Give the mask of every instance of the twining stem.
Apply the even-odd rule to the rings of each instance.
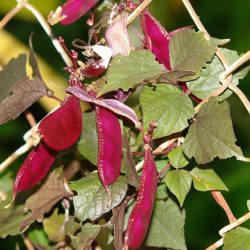
[[[30,11],[36,18],[44,30],[51,40],[54,46],[57,51],[61,56],[67,66],[70,67],[73,65],[71,60],[59,42],[58,39],[55,38],[51,28],[44,17],[41,14],[34,6],[28,3],[26,3],[24,7]]]
[[[32,113],[28,111],[26,111],[25,114],[26,119],[31,127],[34,127],[37,123]]]
[[[131,24],[136,18],[136,17],[140,15],[140,13],[153,1],[151,0],[144,0],[132,13],[128,16],[127,21],[127,25]]]
[[[231,73],[232,73],[243,64],[249,60],[250,58],[249,51],[230,66],[228,62],[221,49],[218,49],[216,53],[216,54],[221,61],[225,69],[225,71],[221,74],[220,81],[221,79],[222,86],[213,92],[210,96],[218,96],[224,92],[228,87],[242,100],[244,100],[243,104],[244,104],[246,108],[250,115],[250,103],[246,97],[243,92],[241,92],[239,88],[231,83],[232,77]],[[209,40],[211,37],[203,25],[195,11],[189,1],[190,0],[182,0],[182,1],[194,22],[198,29],[204,33],[207,40]],[[208,101],[209,96],[208,98],[204,99],[195,109],[196,112],[198,112],[201,105]]]
[[[27,0],[20,0],[16,6],[8,12],[0,22],[0,29],[1,29],[16,15],[24,6],[27,2]]]
[[[214,243],[205,250],[214,250],[218,248],[223,245],[223,238],[226,233],[231,230],[235,228],[240,225],[246,221],[250,219],[250,212],[247,213],[241,217],[235,220],[235,221],[224,227],[219,231],[219,233],[222,237],[221,239]]]
[[[226,214],[228,218],[230,223],[232,223],[236,221],[236,219],[231,210],[228,204],[220,191],[211,191],[211,193],[215,201],[222,207]]]

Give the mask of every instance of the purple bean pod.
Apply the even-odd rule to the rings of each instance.
[[[95,61],[85,68],[83,69],[81,69],[81,74],[86,77],[88,78],[92,78],[96,77],[104,72],[106,69],[105,67],[102,59],[101,59],[97,61]]]

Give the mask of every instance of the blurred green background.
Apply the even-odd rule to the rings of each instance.
[[[231,40],[227,48],[235,50],[239,53],[243,53],[250,49],[250,1],[242,0],[235,1],[209,0],[192,1],[191,2],[211,36],[219,38],[230,38]],[[193,250],[204,249],[219,239],[218,230],[228,223],[225,215],[221,208],[214,201],[210,193],[204,193],[192,190],[188,196],[184,204],[187,214],[185,232],[188,249]],[[24,10],[8,23],[5,30],[11,33],[14,37],[27,46],[30,33],[34,31],[33,44],[38,55],[54,70],[53,74],[57,75],[62,78],[61,82],[56,84],[65,84],[68,76],[61,70],[65,66],[62,60],[53,47],[50,41],[36,20],[32,17],[28,11]],[[250,169],[249,164],[238,162],[234,159],[220,161],[216,161],[211,165],[228,187],[230,192],[224,194],[235,216],[239,217],[247,212],[246,200],[250,199]],[[154,0],[150,6],[150,10],[159,21],[165,26],[168,31],[182,26],[193,25],[192,21],[180,0]],[[19,147],[23,143],[22,138],[23,134],[30,128],[23,116],[0,127],[0,162],[4,160],[8,155]],[[238,145],[241,145],[245,156],[250,156],[250,117],[236,96],[232,95],[229,99],[236,136],[238,140]],[[63,26],[57,25],[52,28],[56,36],[61,35],[69,45],[74,38],[80,38],[87,41],[87,33],[85,28],[86,17],[69,26]],[[13,177],[17,168],[20,166],[25,156],[23,156],[10,167],[11,171],[7,171],[0,175],[0,189],[7,191],[11,189]],[[44,0],[42,1],[32,0],[29,2],[35,5],[42,13],[46,17],[51,10],[55,8],[64,1],[54,0]],[[20,237],[8,238],[0,241],[1,249],[14,249],[17,240],[22,248],[23,243]],[[2,0],[0,4],[0,19],[15,5],[15,0],[4,1]],[[30,108],[37,120],[41,119],[46,113],[45,109],[37,103]],[[239,86],[249,98],[250,96],[250,74],[245,79],[241,81]],[[0,64],[9,59],[10,50],[0,53]],[[0,32],[0,47],[3,42],[3,38]],[[250,229],[250,222],[243,224]]]

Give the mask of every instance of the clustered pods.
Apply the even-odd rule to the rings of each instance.
[[[88,12],[91,8],[95,6],[99,0],[68,0],[60,7],[62,8],[61,15],[61,16],[65,16],[65,17],[61,22],[62,25],[67,25],[72,23],[79,19],[81,17]]]
[[[82,119],[80,103],[79,99],[72,95],[66,97],[66,98],[61,106],[56,110],[45,117],[41,122],[38,127],[41,135],[41,140],[40,144],[31,151],[21,167],[18,172],[15,180],[13,196],[15,197],[18,192],[27,190],[31,188],[44,178],[49,170],[55,159],[58,152],[59,151],[66,149],[70,147],[76,142],[80,135],[82,130]]]
[[[122,158],[122,133],[120,125],[119,120],[116,114],[105,108],[98,106],[95,107],[96,113],[96,119],[98,138],[98,170],[100,179],[106,190],[109,185],[115,182],[118,177],[120,173],[121,162]]]
[[[158,179],[158,174],[152,153],[152,150],[148,142],[146,142],[144,148],[144,161],[142,173],[140,179],[140,186],[138,194],[136,201],[135,206],[132,211],[128,221],[128,225],[125,234],[124,241],[124,245],[130,249],[135,249],[141,246],[146,236],[150,223],[155,201],[155,197]]]

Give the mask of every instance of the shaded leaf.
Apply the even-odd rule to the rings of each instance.
[[[49,249],[49,241],[43,229],[34,228],[34,229],[28,231],[27,236],[31,241],[32,243],[40,246],[41,248],[41,246],[47,249]]]
[[[1,201],[0,204],[0,238],[4,238],[8,235],[13,235],[11,236],[17,235],[21,233],[20,226],[21,222],[29,216],[29,214],[24,215],[24,205],[22,204],[18,205],[14,202],[7,208],[4,207],[11,203],[11,197],[12,199],[11,193],[8,194],[8,199],[5,201]]]
[[[110,195],[107,193],[100,180],[97,172],[93,172],[85,177],[77,181],[71,182],[70,187],[78,193],[73,199],[75,210],[75,216],[83,221],[87,219],[94,220],[98,218],[103,214],[109,211],[114,207],[118,205],[123,199],[126,193],[127,187],[126,179],[124,177],[120,177],[116,182],[109,186]]]
[[[204,169],[194,168],[190,173],[190,174],[192,177],[195,189],[196,189],[199,191],[219,190],[224,190],[228,191],[227,187],[226,186],[217,174],[211,169]]]
[[[181,145],[171,150],[171,152],[167,155],[172,166],[176,168],[182,168],[189,164],[189,162],[183,152],[183,148],[182,145]]]
[[[38,191],[28,198],[24,206],[32,211],[32,215],[30,216],[26,219],[22,221],[21,228],[25,228],[34,221],[41,218],[45,213],[49,212],[52,207],[59,201],[64,197],[68,197],[72,195],[70,191],[65,189],[64,183],[63,174],[60,172],[53,171],[49,176],[45,182],[39,189]]]
[[[94,111],[92,112],[86,113],[82,113],[83,119],[83,129],[82,134],[78,143],[77,147],[82,156],[91,162],[92,164],[97,165],[98,147],[98,141],[96,125],[96,115]]]
[[[172,70],[164,73],[159,77],[157,79],[158,82],[163,82],[177,84],[181,77],[182,78],[186,76],[190,76],[195,74],[194,73],[193,71],[185,70]]]
[[[3,100],[0,105],[0,124],[6,123],[8,121],[16,118],[31,105],[42,97],[47,95],[47,89],[42,80],[38,78],[30,79],[26,77],[14,84],[11,90],[12,91],[12,95]]]
[[[194,110],[193,105],[189,97],[176,87],[169,85],[157,84],[156,88],[154,89],[150,87],[145,87],[140,96],[140,104],[142,109],[143,115],[143,120],[144,128],[147,129],[149,122],[153,120],[158,124],[154,132],[154,138],[158,138],[166,136],[184,130],[188,125],[188,120],[194,116]]]
[[[250,250],[250,230],[246,228],[241,227],[237,227],[237,228],[230,231],[225,235],[224,239],[224,243],[223,250],[238,250],[242,249],[246,250]]]
[[[91,246],[92,243],[98,234],[102,226],[98,225],[94,225],[89,223],[82,225],[81,224],[76,222],[73,217],[70,217],[69,221],[66,222],[65,229],[65,234],[69,236],[71,240],[71,245],[77,250],[88,250],[92,249]]]
[[[65,215],[63,214],[59,214],[58,212],[58,208],[56,208],[53,212],[53,214],[49,217],[44,219],[43,222],[43,227],[45,231],[48,236],[49,240],[52,241],[56,242],[63,241],[65,236],[64,233],[64,227]]]
[[[127,134],[124,131],[123,138],[123,154],[122,165],[125,170],[127,178],[129,184],[137,188],[139,188],[140,184],[140,179],[137,172],[135,168],[135,164],[132,156],[130,147]]]
[[[203,99],[209,96],[213,91],[221,86],[220,79],[219,81],[220,74],[224,71],[224,67],[216,55],[215,55],[212,60],[208,65],[207,63],[207,67],[201,70],[199,78],[189,82],[187,82],[188,89],[196,96],[201,99]],[[233,76],[232,82],[234,85],[238,85],[240,79],[243,79],[248,72],[250,68],[250,66],[239,69]],[[222,49],[222,51],[225,56],[230,64],[234,63],[239,57],[236,51],[226,49]],[[232,92],[231,90],[227,90],[220,96],[220,100],[223,100],[227,98]]]
[[[140,127],[140,123],[137,117],[135,112],[129,107],[121,102],[117,100],[111,99],[101,99],[101,100],[94,97],[89,94],[84,90],[78,86],[68,87],[67,92],[68,92],[74,95],[80,99],[87,102],[93,103],[97,105],[108,109],[117,114],[127,118],[131,120],[135,125],[136,127]]]
[[[135,87],[140,83],[145,80],[155,77],[162,74],[165,70],[163,65],[159,64],[155,59],[155,57],[150,51],[146,50],[133,50],[129,55],[125,57],[126,56],[117,55],[111,62],[107,72],[107,84],[102,88],[98,94],[99,97],[104,94],[109,92],[114,91],[121,89],[125,91]]]
[[[226,101],[220,104],[218,103],[217,99],[214,97],[209,99],[209,102],[204,104],[200,109],[192,124],[190,126],[183,145],[183,150],[186,155],[190,158],[194,157],[198,164],[204,164],[210,162],[217,156],[221,159],[225,159],[234,156],[239,160],[243,159],[242,152],[240,148],[235,144],[236,139],[234,133],[231,119],[229,106]]]
[[[162,200],[160,199],[166,199],[168,197],[167,188],[165,183],[161,183],[157,186],[156,195],[156,199]]]
[[[149,231],[145,242],[146,246],[159,247],[184,250],[187,249],[186,247],[184,235],[185,211],[180,209],[169,197],[166,201],[160,201],[156,202]]]
[[[197,78],[200,71],[206,62],[210,61],[215,53],[218,43],[221,43],[217,40],[212,38],[208,40],[205,37],[204,33],[200,32],[196,32],[192,29],[185,29],[175,34],[170,41],[170,56],[171,68],[174,70],[189,70],[194,72],[197,74],[190,76],[185,77],[181,80],[185,81]]]
[[[167,186],[172,193],[176,196],[181,206],[183,206],[183,203],[187,195],[190,190],[192,182],[192,178],[189,173],[188,171],[184,170],[171,170],[173,171],[169,171],[164,179],[165,183],[166,181]]]
[[[12,86],[17,82],[26,77],[26,64],[27,56],[24,54],[20,54],[17,58],[13,58],[9,61],[7,65],[6,64],[1,72],[0,70],[0,89],[1,87],[0,96],[0,102],[1,102],[10,95]]]
[[[250,200],[248,200],[247,203],[248,210],[250,211]]]
[[[126,206],[126,203],[121,203],[120,205],[112,209],[113,215],[112,219],[112,223],[114,227],[114,245],[116,250],[122,250],[123,248],[123,236],[124,218]]]

